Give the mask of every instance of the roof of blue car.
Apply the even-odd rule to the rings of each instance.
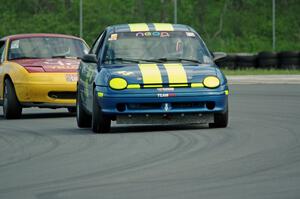
[[[150,31],[194,31],[192,28],[186,25],[179,24],[161,23],[132,23],[130,24],[124,24],[114,25],[107,28],[111,29],[114,32],[131,32]]]

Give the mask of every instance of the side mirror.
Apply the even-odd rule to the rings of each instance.
[[[228,56],[227,55],[227,54],[223,52],[214,52],[212,53],[213,57],[213,60],[216,61],[220,61]]]
[[[82,61],[89,63],[97,63],[98,62],[97,58],[95,54],[85,54],[82,59]]]

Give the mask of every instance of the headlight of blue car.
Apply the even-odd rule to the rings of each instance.
[[[127,81],[125,79],[121,78],[112,78],[109,82],[110,89],[111,88],[117,90],[122,90],[126,88],[127,86]]]
[[[207,76],[209,77],[205,77],[203,81],[203,85],[208,88],[216,88],[220,86],[220,81],[217,77],[213,76]]]

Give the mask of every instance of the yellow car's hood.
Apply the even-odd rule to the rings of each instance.
[[[77,72],[77,71],[80,61],[79,59],[56,58],[54,59],[25,59],[11,60],[11,61],[16,63],[24,67],[25,67],[28,72]]]

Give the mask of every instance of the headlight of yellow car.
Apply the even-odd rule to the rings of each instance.
[[[127,81],[125,79],[121,78],[113,78],[109,81],[109,85],[112,89],[119,90],[125,89],[127,86]]]
[[[217,77],[213,76],[207,76],[209,77],[205,77],[203,81],[204,86],[208,88],[216,88],[220,85],[220,81]]]

